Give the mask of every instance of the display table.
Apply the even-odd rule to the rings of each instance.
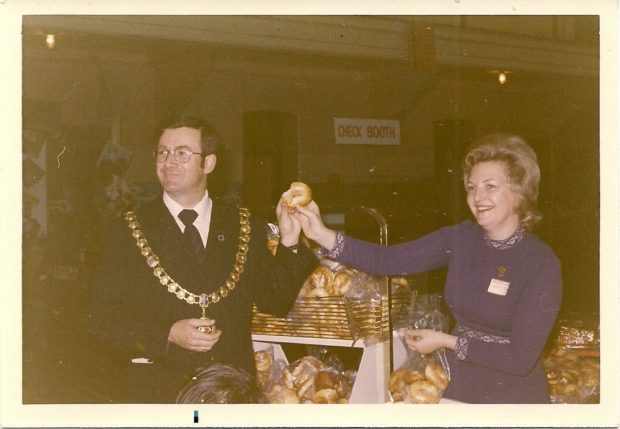
[[[288,364],[289,362],[281,346],[283,343],[330,346],[363,348],[363,352],[354,386],[349,400],[349,404],[377,404],[390,402],[387,386],[390,374],[389,363],[390,355],[388,342],[384,342],[366,346],[361,341],[353,345],[347,340],[265,335],[253,334],[252,338],[255,351],[263,350],[272,346],[275,360],[281,360]],[[406,349],[402,340],[402,335],[398,332],[394,332],[393,351],[394,368],[398,368],[406,358]],[[442,397],[438,404],[464,404],[462,402]]]
[[[389,342],[380,342],[366,347],[362,340],[353,344],[349,340],[283,336],[277,336],[253,334],[254,350],[262,350],[273,345],[274,358],[282,360],[288,364],[288,360],[281,346],[282,343],[363,348],[363,351],[355,382],[348,403],[355,404],[384,403],[388,401],[387,383],[390,375],[389,364],[390,355]]]

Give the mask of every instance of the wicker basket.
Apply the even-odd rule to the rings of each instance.
[[[293,308],[286,317],[281,318],[258,312],[255,307],[252,323],[252,333],[257,334],[350,340],[354,341],[372,336],[380,336],[382,341],[389,331],[389,311],[388,298],[384,296],[380,299],[368,300],[362,300],[352,299],[340,296],[328,297],[298,297]],[[401,305],[404,297],[392,297],[392,306]]]

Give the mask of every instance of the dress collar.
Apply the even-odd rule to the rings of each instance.
[[[521,223],[517,228],[512,235],[505,239],[499,240],[495,240],[488,238],[485,233],[483,238],[486,245],[493,248],[501,250],[508,249],[512,247],[522,240],[525,234],[525,231]]]

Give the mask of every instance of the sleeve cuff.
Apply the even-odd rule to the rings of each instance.
[[[320,254],[323,256],[334,259],[340,256],[344,250],[345,242],[344,235],[337,231],[336,235],[336,239],[333,247],[330,249],[321,248]]]
[[[458,360],[465,360],[468,355],[468,350],[471,339],[485,343],[510,344],[510,339],[506,337],[486,333],[473,329],[461,324],[457,324],[456,330],[457,342],[456,340],[455,353]]]
[[[455,355],[458,360],[466,360],[469,344],[469,337],[465,334],[461,332],[458,332],[456,344],[455,349]]]

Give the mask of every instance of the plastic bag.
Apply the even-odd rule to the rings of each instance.
[[[543,365],[549,386],[551,403],[598,403],[600,400],[600,364],[598,358],[590,357],[583,357],[570,349],[565,347],[554,347],[549,352],[543,362]]]
[[[403,277],[390,277],[390,314],[392,329],[397,331],[403,328],[408,327],[411,319],[410,308],[411,310],[411,304],[415,302],[417,295],[417,291],[410,288],[407,278]]]
[[[270,403],[296,403],[319,404],[347,404],[350,396],[353,384],[348,374],[342,370],[342,365],[335,356],[329,356],[325,362],[314,356],[305,356],[284,367],[278,381],[266,394]]]
[[[311,273],[304,283],[299,293],[299,297],[311,297],[344,296],[359,299],[370,299],[380,295],[380,289],[376,278],[360,271],[319,255],[317,254],[320,262],[319,266]]]
[[[391,374],[388,384],[388,389],[394,402],[419,403],[419,404],[438,403],[450,381],[450,372],[444,348],[438,349],[431,353],[423,354],[410,350],[405,342],[405,347],[407,351],[407,357],[404,363],[395,371]],[[440,312],[437,300],[431,297],[430,304],[424,300],[420,301],[414,298],[410,306],[410,318],[409,329],[430,329],[438,331],[446,331],[448,327],[448,318]]]
[[[450,375],[444,350],[440,349],[428,354],[422,354],[409,350],[407,359],[398,369],[391,374],[388,384],[388,390],[394,402],[399,402],[425,404],[438,403],[449,383],[450,379]]]
[[[440,305],[441,298],[435,294],[430,294],[426,295],[418,295],[416,299],[411,302],[410,309],[410,323],[409,327],[413,329],[431,329],[436,331],[447,332],[449,331],[449,319],[447,315],[441,312]]]
[[[262,392],[267,392],[272,388],[279,378],[283,368],[286,363],[280,359],[275,359],[273,345],[269,345],[261,350],[254,350],[254,358],[256,373],[256,377],[257,383]]]

